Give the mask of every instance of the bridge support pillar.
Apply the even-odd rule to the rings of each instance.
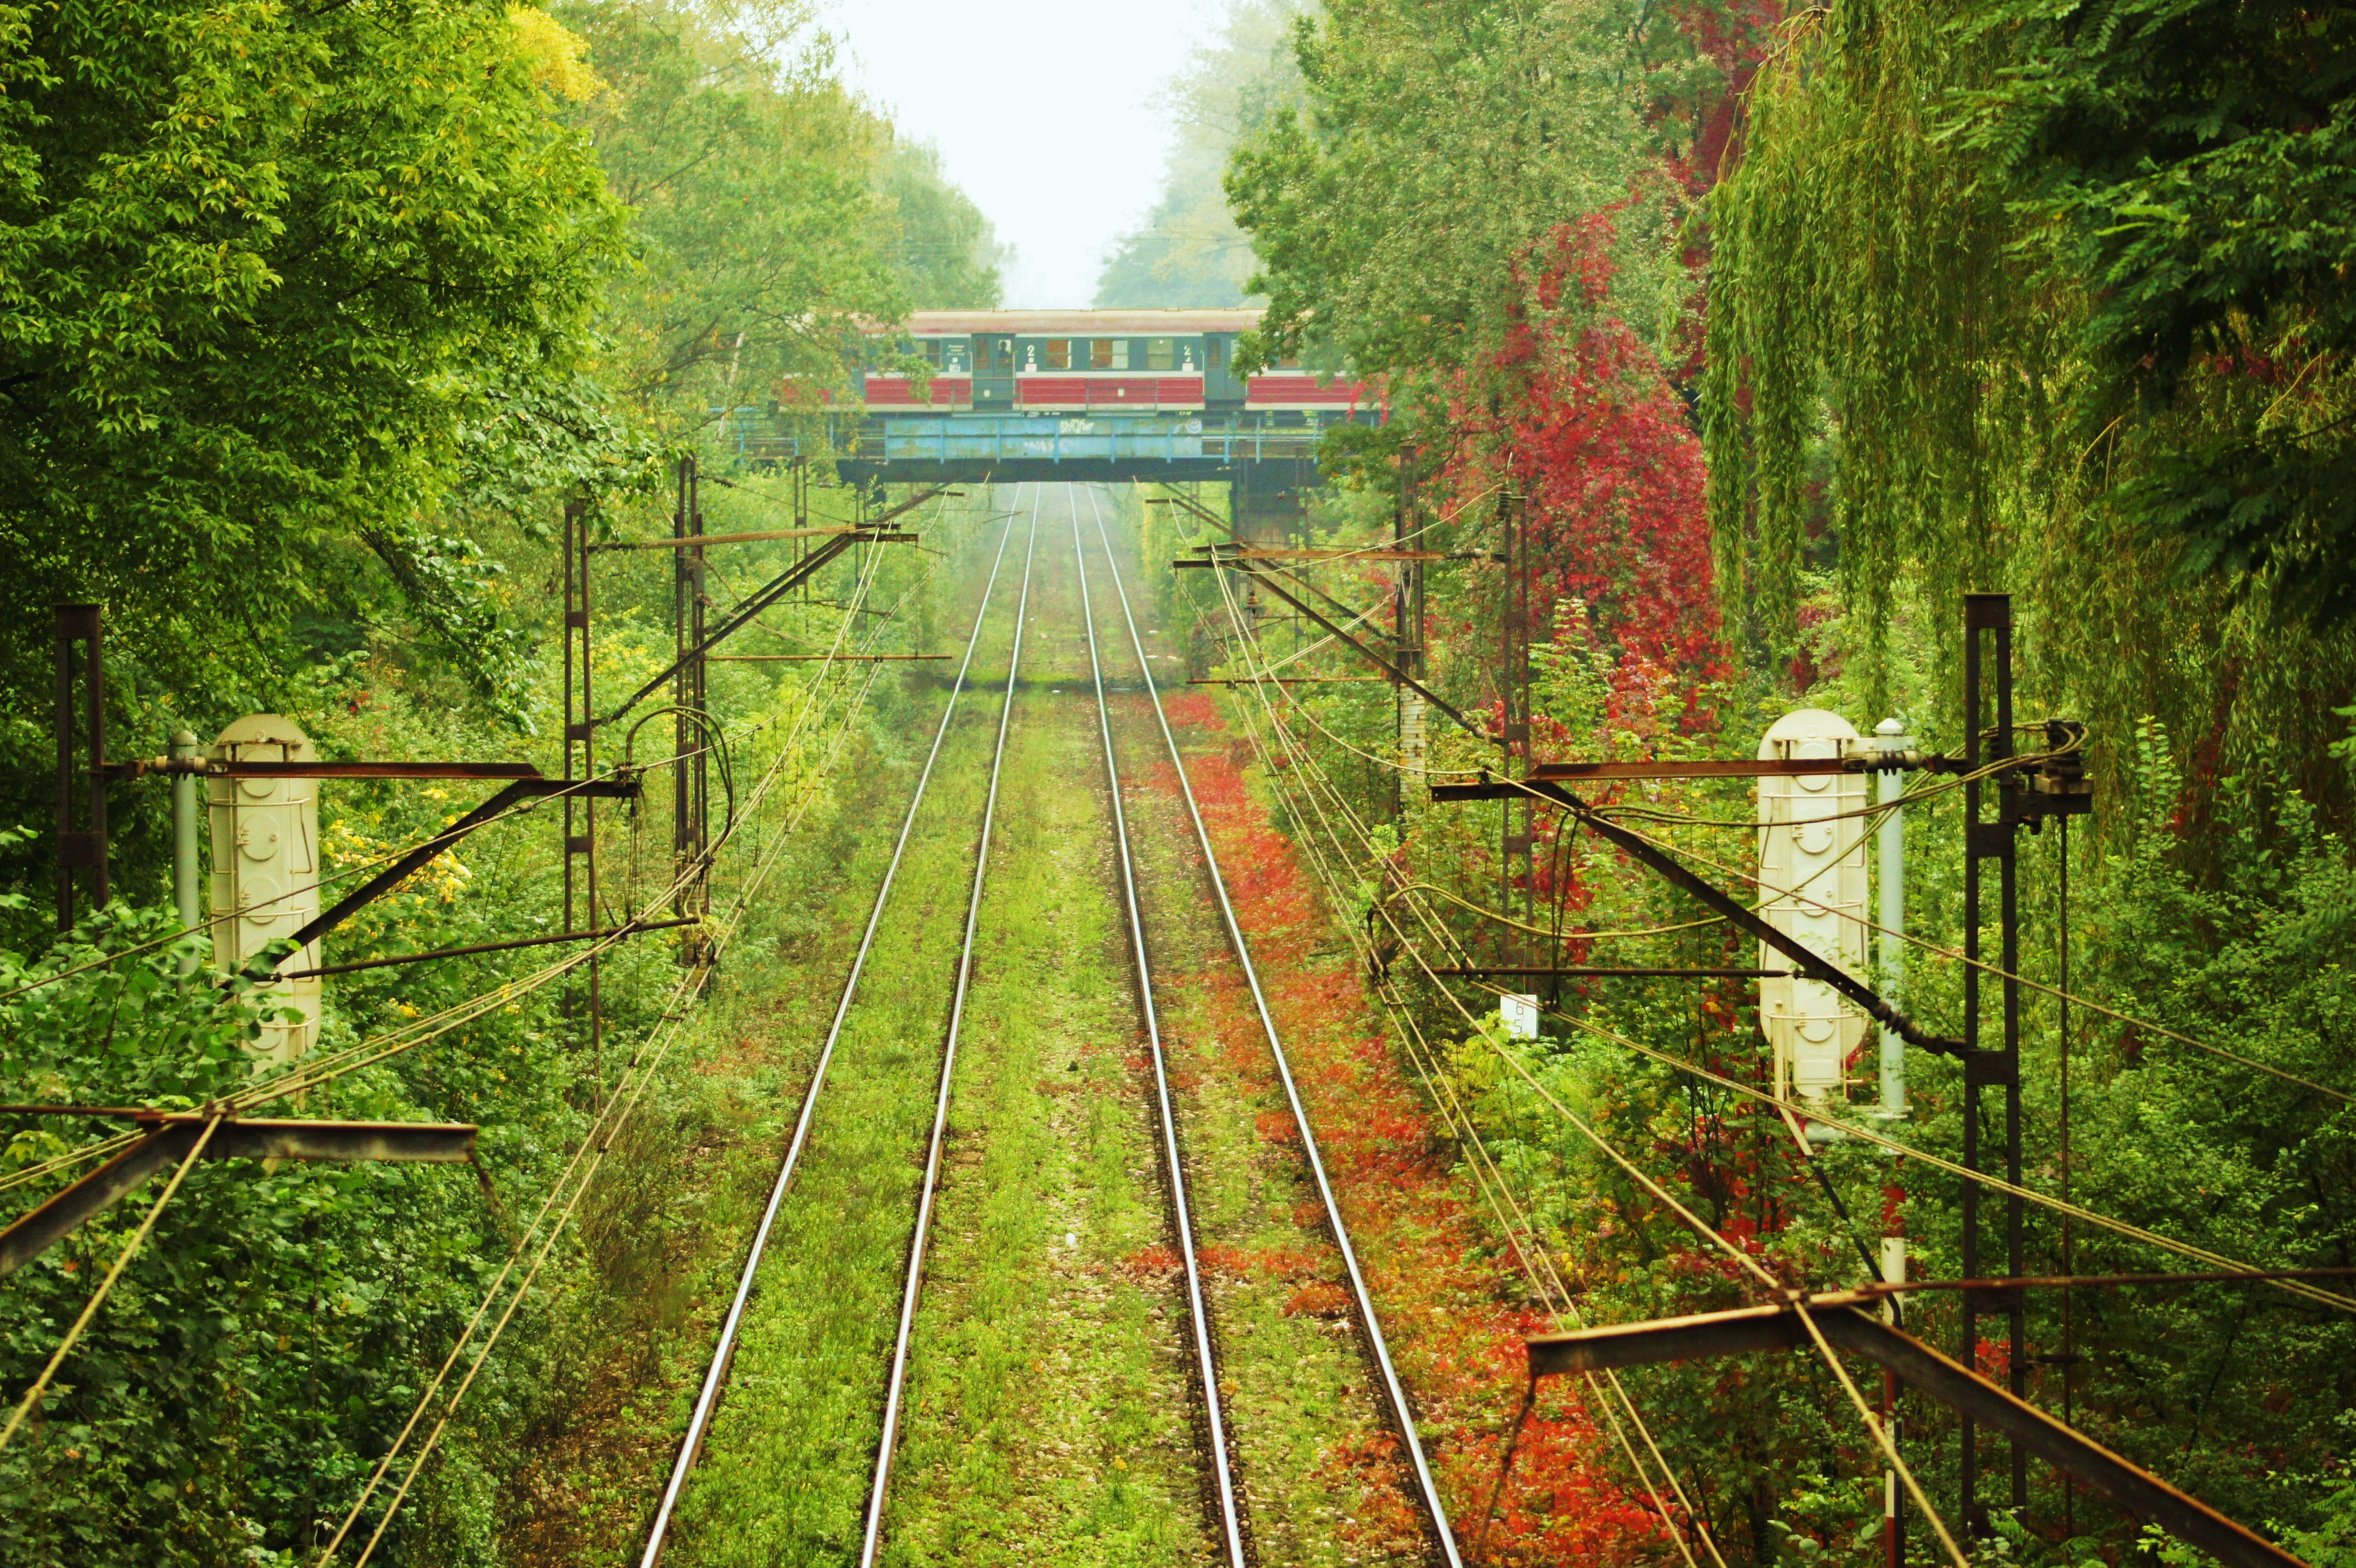
[[[1232,514],[1237,532],[1247,540],[1272,544],[1289,543],[1304,532],[1307,495],[1316,485],[1317,476],[1313,460],[1268,460],[1237,465],[1232,483]]]

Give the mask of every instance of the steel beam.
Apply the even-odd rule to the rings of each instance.
[[[1943,1055],[1963,1055],[1961,1042],[1931,1035],[1873,990],[1760,917],[1752,908],[1709,883],[1645,839],[1612,822],[1569,790],[1548,785],[1516,785],[1512,788],[1539,792],[1567,807],[1584,827],[1706,906],[1736,928],[1792,960],[1798,973],[1828,985],[1913,1046]],[[1442,793],[1451,787],[1434,786],[1434,799],[1458,798]]]
[[[569,793],[584,798],[634,798],[640,788],[635,779],[550,779],[539,776],[535,768],[530,778],[516,779],[439,834],[421,843],[309,922],[290,939],[296,952],[341,923],[353,913],[393,889],[456,842],[524,800]]]
[[[1699,968],[1592,966],[1441,966],[1430,971],[1435,975],[1450,977],[1577,978],[1778,978],[1790,976],[1792,971],[1727,967]],[[1562,933],[1565,940],[1575,940],[1580,933]]]
[[[700,915],[653,921],[632,921],[617,927],[484,943],[323,966],[313,970],[288,972],[278,977],[286,980],[330,976],[407,964],[571,942],[600,936],[626,937],[646,931],[667,929],[699,924],[704,917]]]
[[[471,1163],[478,1128],[472,1124],[340,1122],[224,1118],[205,1150],[206,1159],[381,1160],[439,1163]],[[210,1118],[200,1114],[159,1114],[136,1112],[149,1131],[140,1140],[0,1231],[0,1277],[5,1277],[83,1224],[134,1192],[159,1169],[185,1159]]]
[[[2158,1523],[2175,1537],[2236,1568],[2306,1568],[2299,1559],[2019,1398],[1860,1307],[1875,1299],[1869,1293],[1845,1292],[1818,1295],[1788,1306],[1763,1306],[1543,1337],[1527,1342],[1531,1376],[1537,1377],[1806,1346],[1812,1341],[1800,1315],[1804,1312],[1831,1346],[1876,1362],[1904,1382],[1971,1419],[2005,1434],[2011,1441],[2087,1486],[2126,1513]]]
[[[1317,564],[1356,562],[1432,562],[1451,559],[1451,552],[1387,548],[1296,548],[1254,545],[1234,551],[1234,556],[1251,560],[1298,561]],[[1203,568],[1217,564],[1208,559],[1177,559],[1171,564],[1176,568]],[[1216,551],[1226,547],[1213,545],[1194,547],[1199,551]]]

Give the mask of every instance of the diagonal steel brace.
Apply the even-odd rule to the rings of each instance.
[[[384,1160],[440,1163],[472,1163],[477,1130],[474,1124],[227,1119],[223,1119],[205,1152],[207,1159]],[[0,1231],[0,1277],[5,1277],[80,1226],[134,1192],[159,1169],[184,1160],[211,1117],[135,1112],[149,1130],[140,1140]]]

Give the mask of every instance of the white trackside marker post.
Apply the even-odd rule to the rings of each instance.
[[[211,850],[211,898],[216,961],[226,971],[242,968],[275,939],[289,938],[320,914],[316,779],[309,777],[216,777],[208,780]],[[282,1017],[262,1026],[260,1053],[282,1067],[303,1057],[316,1038],[322,1003],[322,980],[315,975],[273,983],[263,995],[274,1012],[298,1014],[291,1022]],[[312,742],[294,722],[273,714],[241,717],[221,732],[213,747],[214,759],[225,762],[307,763],[316,760]],[[316,939],[278,966],[282,970],[316,970],[321,964],[320,945]]]
[[[1861,773],[1827,773],[1762,777],[1756,790],[1760,875],[1764,886],[1787,891],[1767,895],[1759,910],[1765,920],[1847,974],[1865,969],[1864,919],[1867,883],[1862,829],[1867,790]],[[1866,1022],[1826,983],[1786,973],[1761,980],[1760,1022],[1774,1050],[1776,1093],[1817,1102],[1838,1097],[1848,1060],[1862,1044]],[[1846,719],[1824,710],[1804,709],[1780,718],[1761,741],[1758,755],[1762,761],[1826,760],[1845,757],[1859,737]],[[1761,968],[1787,970],[1791,961],[1762,942]],[[1825,1123],[1810,1122],[1811,1141],[1826,1141],[1837,1134]]]

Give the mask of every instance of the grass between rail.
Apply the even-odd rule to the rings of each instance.
[[[1098,788],[1101,763],[1067,553],[1051,549],[1062,533],[1044,518],[1023,693],[1017,698],[951,1119],[948,1149],[911,1378],[911,1407],[887,1516],[887,1563],[1162,1565],[1215,1561],[1216,1541],[1205,1530],[1189,1376],[1141,1060],[1133,1054],[1140,1025],[1121,940],[1108,814]]]

